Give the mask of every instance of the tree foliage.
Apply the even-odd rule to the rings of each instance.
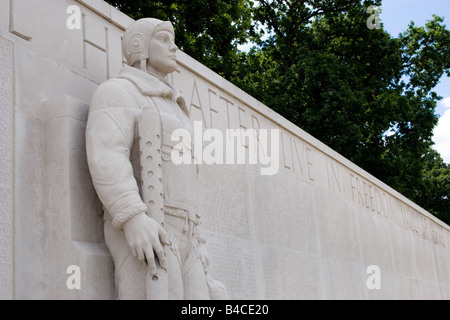
[[[430,212],[440,219],[450,225],[450,202],[449,198],[450,194],[450,165],[444,163],[437,151],[430,149],[428,153],[425,155],[424,160],[423,179],[421,179],[421,183],[415,187],[415,194],[414,199]]]
[[[251,30],[251,0],[156,0],[132,0],[106,0],[111,4],[134,19],[149,17],[172,21],[174,26],[177,44],[184,52],[225,77],[229,77],[229,70],[233,69],[238,45],[244,43],[249,39]]]
[[[437,184],[424,183],[433,176],[429,162],[435,164],[443,159],[428,156],[432,153],[432,132],[438,119],[435,113],[436,103],[440,98],[432,91],[443,74],[450,72],[449,55],[450,31],[445,29],[442,18],[435,16],[423,27],[416,27],[412,22],[407,31],[397,37],[393,37],[382,29],[368,29],[367,22],[369,15],[366,9],[371,5],[381,5],[381,1],[327,1],[261,0],[255,10],[255,17],[260,25],[264,25],[270,36],[247,53],[241,53],[241,67],[235,70],[233,82],[326,144],[414,201],[437,214],[443,210],[445,205],[433,206],[433,202],[425,199],[438,198],[448,206],[449,189],[437,190]],[[441,169],[444,176],[449,174],[449,170]]]
[[[437,122],[436,105],[440,97],[432,91],[444,73],[450,76],[450,32],[443,23],[443,18],[434,15],[422,28],[411,23],[406,31],[394,37],[381,28],[368,28],[367,22],[370,16],[367,10],[372,4],[382,8],[382,0],[232,0],[168,0],[158,1],[138,0],[134,1],[117,0],[109,2],[134,18],[149,17],[171,20],[174,24],[178,44],[182,50],[231,81],[256,98],[361,167],[428,210],[449,224],[450,169],[432,148],[432,132]],[[249,52],[239,52],[238,45],[248,41],[256,44]]]

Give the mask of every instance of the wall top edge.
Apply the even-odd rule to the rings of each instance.
[[[363,177],[381,189],[383,189],[402,202],[411,207],[434,222],[440,225],[450,232],[450,226],[449,226],[409,199],[366,171],[355,164],[311,135],[253,97],[199,62],[180,50],[178,57],[178,61],[182,66],[228,93],[235,98],[262,116],[268,119],[296,137],[312,145],[318,150],[350,170]]]
[[[424,209],[383,182],[347,159],[308,133],[268,107],[212,70],[207,67],[179,49],[177,56],[178,63],[185,68],[217,87],[229,94],[234,98],[263,117],[267,118],[272,122],[296,137],[310,144],[326,155],[350,170],[363,177],[375,185],[389,193],[394,197],[450,232],[450,227]],[[95,12],[107,20],[124,30],[131,24],[134,20],[109,4],[102,0],[75,0],[84,6]]]
[[[102,0],[75,0],[86,7],[95,12],[107,20],[111,22],[120,28],[124,30],[131,24],[134,20],[114,7]]]

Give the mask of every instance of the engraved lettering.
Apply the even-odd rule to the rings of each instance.
[[[238,106],[239,125],[242,130],[241,132],[245,132],[248,128],[249,130],[248,121],[248,116],[246,112],[243,108],[239,107]],[[247,148],[249,147],[245,139],[245,135],[241,135],[241,145]]]
[[[342,184],[341,175],[339,170],[339,166],[334,164],[332,160],[330,160],[326,159],[327,172],[328,184],[329,189],[333,191],[338,193],[342,193]]]
[[[300,143],[298,140],[293,140],[292,144],[293,146],[293,152],[295,156],[294,158],[293,165],[293,171],[296,172],[298,177],[302,175],[304,166],[303,163],[305,162],[304,158],[305,152],[305,145]]]
[[[374,202],[375,204],[373,191],[374,193],[372,185],[369,184],[369,195],[370,203],[370,207],[372,211],[376,211],[375,210]]]
[[[193,112],[192,106],[193,107],[199,111],[196,112],[201,114],[201,119],[197,119],[195,120],[200,120],[204,124],[205,128],[211,128],[210,123],[208,126],[208,121],[207,123],[206,119],[211,119],[210,115],[209,117],[206,116],[204,108],[203,108],[198,88],[197,83],[194,79],[194,83],[192,91],[190,106],[190,113],[194,113]]]
[[[228,118],[227,124],[227,128],[232,128],[231,124],[230,113],[230,107],[234,106],[234,104],[230,101],[225,98],[226,97],[220,96],[220,100],[224,101],[225,103],[225,107],[227,114],[227,120]]]
[[[220,118],[222,117],[222,112],[219,111],[219,98],[216,92],[210,89],[208,89],[209,105],[210,115],[210,119],[211,127],[219,129],[219,127],[221,124]]]
[[[290,137],[288,137],[286,133],[282,131],[281,134],[281,146],[283,158],[283,164],[285,168],[290,169],[292,168],[292,151],[290,147]]]
[[[312,151],[311,149],[307,147],[306,150],[306,155],[307,159],[308,177],[310,181],[314,181],[314,179],[312,173],[312,168],[313,164],[311,159],[312,157]]]
[[[368,209],[370,208],[369,201],[368,185],[365,180],[364,182],[363,180],[363,185],[364,199],[364,203],[366,208]]]

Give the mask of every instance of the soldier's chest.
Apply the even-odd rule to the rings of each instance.
[[[153,101],[157,107],[160,114],[162,128],[163,134],[171,136],[174,130],[179,129],[186,129],[191,131],[190,121],[186,114],[184,113],[174,99],[163,98],[159,97],[152,97]]]

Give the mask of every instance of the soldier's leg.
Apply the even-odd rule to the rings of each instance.
[[[209,298],[208,288],[204,271],[196,249],[193,245],[193,222],[186,219],[186,215],[176,216],[169,214],[165,214],[165,223],[169,238],[172,245],[171,249],[166,251],[172,256],[171,268],[169,275],[169,280],[175,288],[180,288],[181,292],[181,299],[198,299],[205,300]]]
[[[147,267],[132,255],[123,231],[120,231],[113,228],[110,221],[105,221],[104,229],[105,241],[112,256],[115,268],[115,279],[116,299],[123,300],[142,300],[146,299],[146,285]]]
[[[148,268],[135,257],[131,253],[123,231],[116,230],[112,227],[110,222],[106,221],[104,229],[105,237],[105,241],[113,258],[115,269],[116,298],[122,300],[140,300],[147,299],[147,284],[151,287],[151,283],[152,276],[148,273]],[[165,248],[168,271],[168,298],[178,300],[183,299],[183,286],[179,254],[178,241],[176,236],[171,230],[171,225],[169,220],[167,232],[172,245]]]
[[[171,300],[183,300],[183,287],[181,271],[180,263],[179,258],[179,253],[178,244],[171,231],[167,231],[168,235],[171,245],[166,248],[166,255],[168,271],[169,298]]]
[[[209,300],[209,293],[205,273],[197,249],[194,245],[193,231],[194,225],[193,221],[188,221],[188,230],[179,234],[182,244],[181,246],[181,259],[182,265],[181,270],[183,279],[184,295],[185,299],[192,300]]]
[[[169,295],[169,300],[180,300],[184,298],[183,285],[181,269],[180,246],[179,232],[178,228],[180,227],[180,219],[166,214],[165,217],[165,230],[171,245],[165,248],[168,269]]]
[[[208,300],[210,299],[208,287],[206,277],[203,266],[198,256],[196,248],[192,247],[192,250],[189,252],[188,256],[183,265],[183,285],[184,287],[185,299],[192,300]]]

